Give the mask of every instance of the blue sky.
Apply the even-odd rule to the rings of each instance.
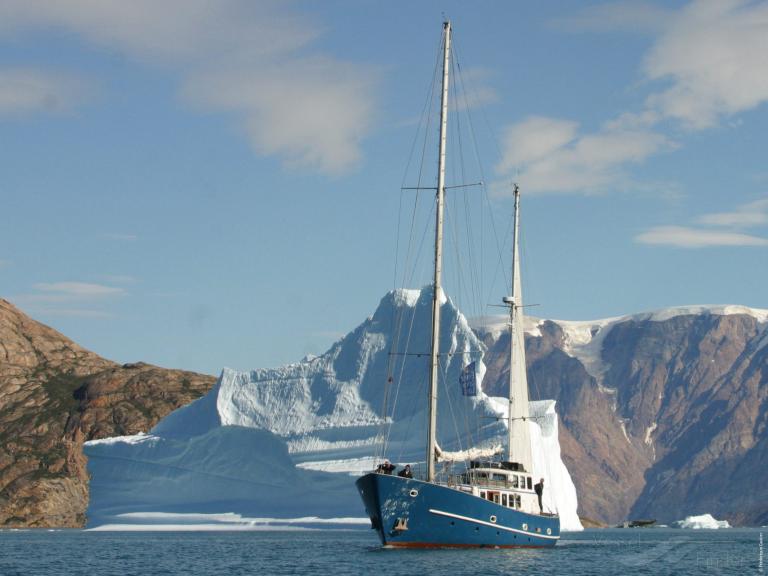
[[[119,2],[5,0],[0,9],[0,295],[99,354],[121,362],[140,360],[215,374],[224,365],[240,369],[275,366],[318,353],[373,312],[381,296],[401,281],[393,279],[399,209],[406,165],[434,65],[444,13],[451,17],[463,76],[472,87],[469,108],[477,130],[487,196],[501,235],[509,219],[511,180],[519,182],[524,192],[524,291],[539,317],[593,319],[677,305],[733,303],[767,308],[764,286],[768,285],[768,108],[768,6],[765,2],[619,3],[407,2],[267,2],[183,0]],[[486,281],[482,293],[502,295],[504,282]],[[492,250],[482,260],[488,277],[500,256]],[[483,297],[469,312],[492,313]],[[421,268],[412,284],[427,284],[428,272]],[[449,295],[462,291],[447,271]]]

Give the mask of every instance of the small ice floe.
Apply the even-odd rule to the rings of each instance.
[[[717,520],[710,514],[702,514],[704,515],[689,516],[682,520],[673,523],[672,526],[677,528],[698,529],[712,529],[731,528],[730,524],[725,520]]]

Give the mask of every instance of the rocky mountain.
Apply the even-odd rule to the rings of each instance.
[[[628,518],[653,518],[667,522],[706,512],[738,524],[760,525],[768,522],[768,486],[762,480],[768,473],[768,311],[730,306],[673,309],[595,322],[530,321],[526,342],[532,398],[555,398],[561,420],[560,437],[564,459],[578,489],[580,514],[612,523]],[[489,350],[485,386],[490,395],[506,386],[505,359],[510,342],[498,323],[485,321],[475,326]]]
[[[768,486],[762,481],[768,474],[768,312],[735,306],[677,308],[587,323],[529,319],[526,339],[531,400],[556,399],[561,455],[577,488],[580,515],[611,524],[628,518],[654,518],[666,522],[708,512],[735,525],[768,523]],[[199,397],[213,386],[214,378],[139,364],[121,366],[101,358],[21,313],[6,301],[0,300],[0,525],[53,526],[82,526],[89,492],[83,441],[132,434],[148,430],[173,410]],[[375,355],[348,357],[356,340],[360,351],[385,350],[388,318],[374,316],[320,358],[274,370],[254,372],[237,378],[268,383],[259,404],[268,407],[283,394],[293,393],[313,415],[313,438],[305,439],[299,429],[248,432],[279,455],[287,473],[295,474],[293,462],[307,469],[329,442],[321,433],[326,417],[349,414],[351,431],[366,432],[371,414],[359,412],[350,384],[359,379],[359,396],[380,403],[377,378],[361,377],[370,369],[380,373],[382,359]],[[501,320],[483,319],[472,326],[485,347],[483,388],[491,396],[502,395],[506,389],[509,342]],[[245,434],[245,412],[231,412],[233,428]],[[348,458],[360,439],[351,436],[342,448]],[[172,452],[181,446],[170,434],[165,448]],[[286,450],[277,435],[293,434]],[[293,383],[284,390],[280,386],[283,376]],[[230,397],[227,405],[239,406],[238,396]],[[330,455],[324,464],[329,471],[334,463]]]
[[[82,447],[87,440],[134,433],[149,429],[164,416],[206,393],[215,381],[214,377],[176,370],[168,370],[140,363],[121,366],[84,349],[54,330],[31,319],[5,300],[0,299],[0,526],[73,527],[84,525],[89,492],[86,462]]]

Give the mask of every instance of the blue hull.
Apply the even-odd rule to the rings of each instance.
[[[402,547],[550,547],[555,545],[560,535],[559,517],[540,516],[501,506],[487,500],[446,486],[389,475],[370,473],[356,480],[356,484],[373,527],[377,530],[383,546]]]

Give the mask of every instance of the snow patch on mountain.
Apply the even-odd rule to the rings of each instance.
[[[753,308],[740,305],[691,305],[665,308],[622,316],[587,321],[551,320],[563,330],[565,340],[563,350],[581,362],[589,374],[601,385],[602,375],[609,368],[601,361],[601,354],[603,341],[614,325],[627,321],[640,322],[648,321],[661,322],[680,316],[709,314],[714,315],[747,315],[756,319],[758,323],[768,323],[768,309]],[[490,335],[493,341],[498,340],[502,333],[508,331],[508,317],[504,315],[496,315],[473,318],[470,325],[481,334]],[[540,328],[546,320],[533,317],[525,316],[525,333],[534,337],[541,337]],[[616,392],[606,388],[603,392],[612,393]],[[768,338],[761,344],[768,342]]]
[[[490,316],[481,316],[468,319],[468,322],[471,328],[482,335],[489,335],[493,341],[498,340],[501,335],[509,331],[509,315],[492,315]],[[530,316],[524,316],[524,321],[523,328],[525,333],[531,336],[540,337],[541,333],[540,328],[545,320]]]
[[[602,376],[608,368],[602,361],[601,355],[603,342],[610,329],[620,319],[612,318],[591,322],[555,321],[562,329],[564,334],[564,351],[581,362],[589,374],[602,386]]]
[[[638,321],[646,320],[655,321],[665,321],[677,316],[686,315],[699,315],[703,314],[720,315],[738,315],[742,314],[754,317],[760,323],[768,322],[768,309],[753,308],[740,305],[691,305],[666,308],[634,315],[627,317]]]

